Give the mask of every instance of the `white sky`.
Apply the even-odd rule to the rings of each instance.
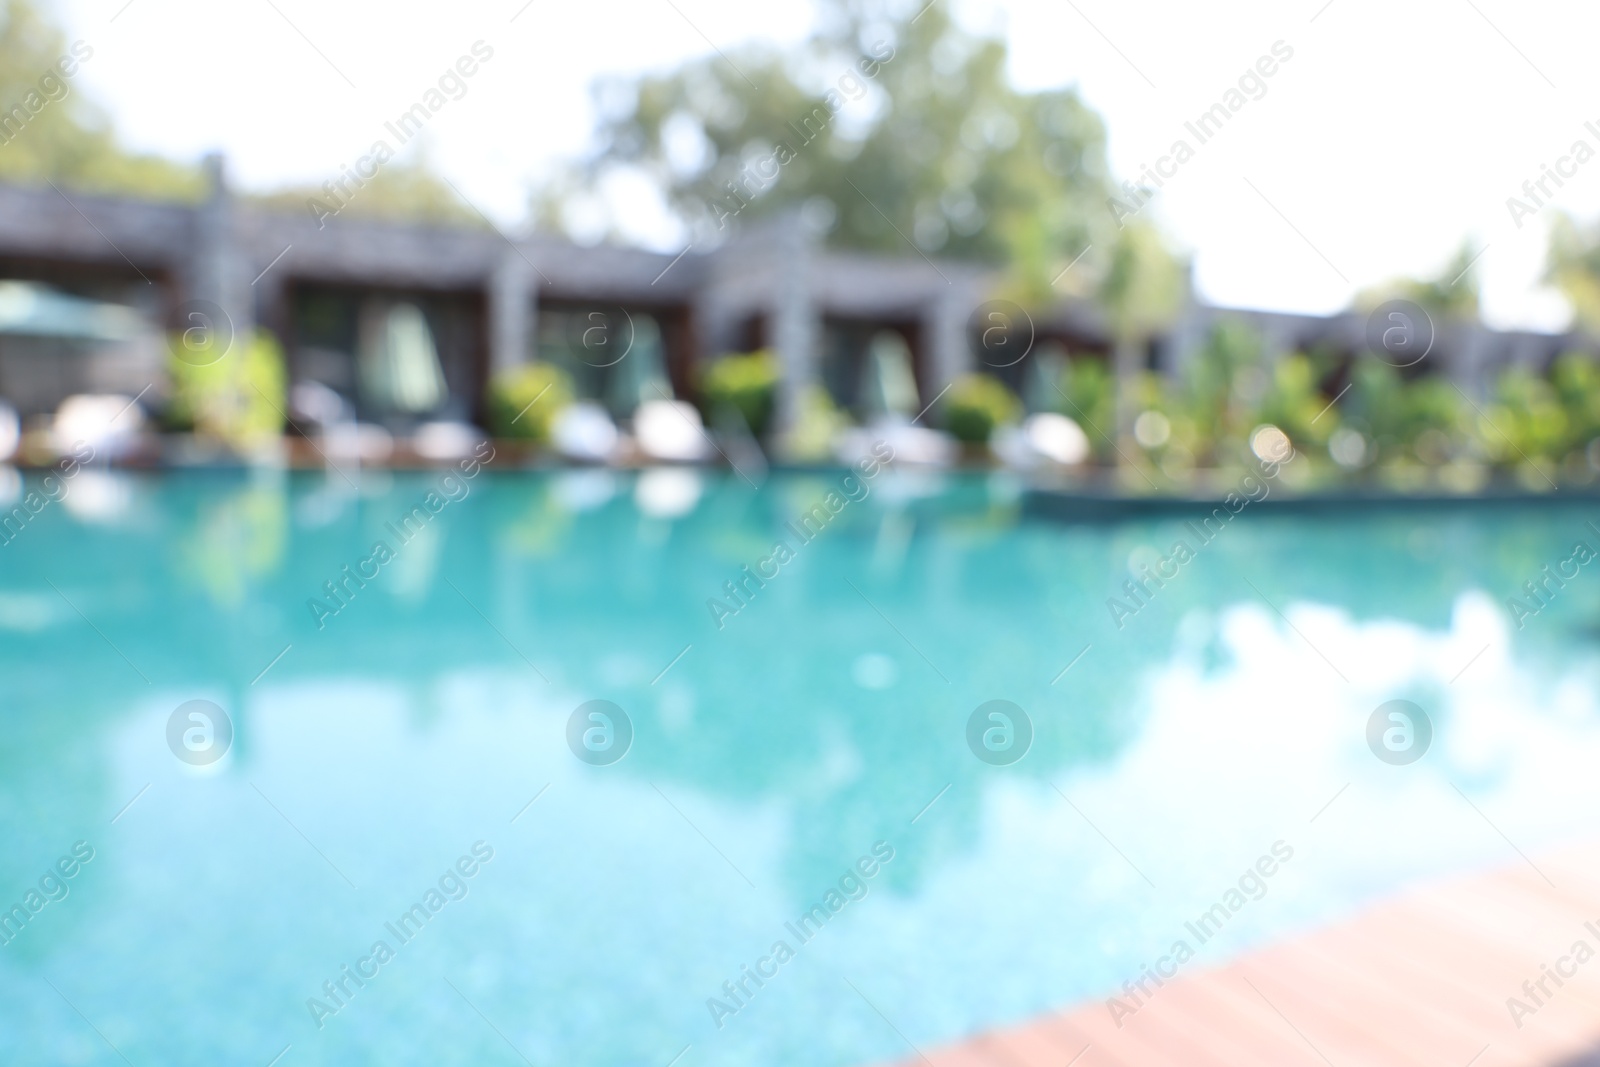
[[[1013,46],[1013,78],[1023,89],[1075,84],[1109,124],[1113,164],[1121,176],[1134,176],[1280,38],[1295,50],[1260,100],[1251,102],[1181,170],[1149,208],[1194,257],[1201,296],[1226,305],[1323,312],[1342,308],[1355,290],[1399,274],[1436,273],[1464,238],[1481,249],[1487,318],[1498,326],[1560,327],[1568,317],[1563,302],[1540,284],[1549,209],[1600,216],[1600,158],[1579,169],[1538,217],[1514,227],[1505,201],[1581,137],[1600,147],[1583,122],[1600,119],[1600,68],[1589,55],[1600,32],[1600,6],[1553,0],[1258,0],[957,0],[966,22],[1003,27]],[[97,51],[75,82],[109,110],[130,144],[189,159],[215,147],[227,153],[236,182],[252,189],[335,177],[479,38],[496,50],[463,97],[431,120],[428,138],[437,165],[482,209],[505,224],[521,220],[528,192],[556,161],[582,150],[593,122],[588,87],[597,74],[659,68],[752,38],[797,41],[811,25],[810,0],[582,0],[456,0],[131,0],[59,0],[62,19]],[[678,236],[659,206],[636,190],[620,190],[617,211],[643,242],[669,248]]]

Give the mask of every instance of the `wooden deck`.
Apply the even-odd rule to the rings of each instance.
[[[1408,894],[1337,925],[1266,948],[1223,967],[1170,978],[1118,1029],[1102,999],[1010,1029],[992,1032],[905,1062],[910,1067],[1086,1067],[1512,1067],[1600,1067],[1600,845],[1534,858],[1548,881],[1526,863]],[[1560,985],[1546,977],[1540,1006],[1522,989],[1525,981],[1537,982],[1565,956],[1562,969],[1577,972]],[[1513,996],[1535,1009],[1517,1027],[1506,1002]],[[1571,954],[1580,940],[1594,956],[1581,963]]]

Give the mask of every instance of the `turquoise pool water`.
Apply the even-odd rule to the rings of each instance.
[[[1030,518],[1018,486],[1000,478],[881,475],[782,561],[772,547],[843,475],[776,476],[762,487],[688,472],[491,474],[441,488],[438,476],[229,475],[110,476],[89,470],[0,549],[0,906],[28,913],[0,950],[0,1061],[9,1064],[338,1064],[849,1065],[898,1060],[961,1035],[1112,991],[1188,937],[1201,967],[1425,879],[1508,862],[1591,831],[1600,754],[1595,701],[1600,573],[1585,565],[1518,629],[1505,599],[1568,558],[1600,509],[1570,504],[1294,516],[1248,507],[1118,627],[1105,601],[1188,532],[1181,517],[1076,526]],[[1416,701],[1433,719],[1432,749],[1409,767],[1375,759],[1364,735],[1373,709],[1393,697]],[[988,700],[1011,700],[1032,720],[1032,748],[1009,766],[981,762],[967,745],[968,717]],[[197,699],[224,709],[233,737],[218,763],[185,763],[168,740],[174,710]],[[631,722],[631,747],[620,761],[580,760],[567,733],[575,708],[610,700]],[[1202,946],[1186,930],[1277,845],[1292,852]],[[707,607],[748,564],[771,576],[735,615]],[[440,508],[406,540],[390,529],[433,491]],[[323,588],[347,567],[369,576],[335,602]]]

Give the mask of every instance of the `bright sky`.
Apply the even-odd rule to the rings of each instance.
[[[1600,33],[1600,7],[1569,0],[1142,0],[955,0],[965,22],[1001,27],[1012,41],[1014,81],[1026,89],[1075,84],[1109,124],[1114,168],[1131,178],[1183,136],[1196,151],[1148,208],[1192,255],[1202,298],[1228,305],[1328,313],[1345,305],[1355,290],[1398,274],[1435,274],[1464,239],[1480,250],[1487,316],[1494,325],[1558,329],[1568,318],[1563,301],[1540,285],[1548,217],[1556,208],[1600,217],[1600,158],[1579,166],[1537,214],[1516,227],[1505,202],[1582,139],[1600,152],[1600,93],[1600,68],[1588,53]],[[749,39],[797,41],[812,22],[809,0],[755,4],[730,0],[457,0],[57,0],[73,35],[96,48],[76,82],[106,107],[135,146],[188,158],[220,147],[240,185],[258,189],[335,177],[481,38],[495,53],[429,126],[428,146],[441,170],[480,208],[505,224],[521,219],[528,192],[558,160],[582,150],[593,122],[588,86],[600,74],[659,68]],[[1220,134],[1202,146],[1184,130],[1280,39],[1294,52]],[[659,205],[638,188],[611,190],[623,223],[644,242],[670,248],[678,235]]]

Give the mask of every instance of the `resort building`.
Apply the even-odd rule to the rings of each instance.
[[[1106,358],[1114,345],[1103,316],[1088,302],[1065,302],[991,343],[993,271],[969,263],[931,259],[913,251],[891,258],[830,250],[798,217],[750,226],[723,246],[673,255],[613,246],[586,247],[542,234],[506,236],[491,228],[427,226],[262,207],[231,195],[220,158],[212,158],[209,196],[194,206],[72,194],[49,188],[0,186],[0,394],[25,417],[54,411],[67,396],[83,393],[139,394],[162,377],[169,331],[267,329],[282,343],[292,383],[319,382],[348,402],[359,420],[384,424],[424,418],[482,422],[484,383],[496,370],[535,360],[559,361],[572,373],[580,397],[606,403],[622,374],[636,375],[641,362],[679,397],[693,398],[697,366],[724,353],[770,347],[784,367],[779,412],[790,413],[808,385],[824,385],[838,407],[860,414],[874,402],[863,394],[864,369],[875,344],[894,343],[919,401],[926,404],[960,373],[984,370],[1019,388],[1024,354],[1044,348],[1072,358]],[[1366,322],[1356,313],[1319,317],[1222,309],[1190,300],[1170,329],[1146,343],[1146,366],[1169,372],[1182,368],[1221,320],[1239,318],[1258,330],[1272,354],[1316,346],[1352,357],[1365,349]],[[1592,343],[1575,336],[1494,332],[1471,324],[1442,327],[1427,370],[1445,372],[1479,394],[1495,368],[1514,362],[1542,367],[1561,352]],[[386,376],[372,373],[363,352],[383,343],[409,355]],[[638,350],[634,365],[621,370],[622,354]]]

